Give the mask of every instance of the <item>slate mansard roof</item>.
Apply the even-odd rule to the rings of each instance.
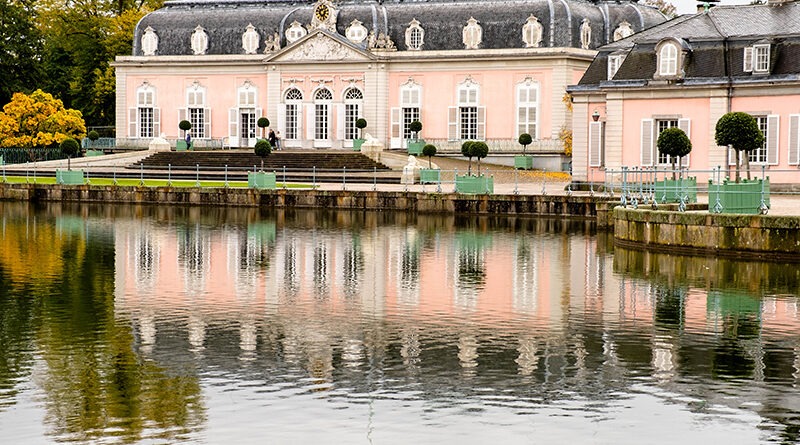
[[[581,48],[580,29],[583,19],[589,19],[591,26],[591,50],[613,40],[613,31],[625,20],[634,31],[638,32],[663,22],[665,17],[654,8],[627,1],[545,0],[510,0],[478,1],[474,0],[386,1],[353,0],[348,2],[333,2],[339,10],[336,30],[341,36],[354,19],[360,20],[367,29],[390,36],[398,50],[406,50],[405,32],[410,22],[416,19],[425,31],[423,51],[464,49],[461,30],[473,16],[483,28],[482,49],[523,48],[522,27],[530,15],[537,17],[543,28],[541,47],[568,47]],[[265,38],[278,31],[283,48],[288,44],[284,33],[295,20],[305,26],[311,23],[315,3],[311,1],[259,0],[175,0],[166,2],[164,7],[145,16],[135,29],[133,56],[143,56],[141,38],[147,28],[152,28],[159,38],[157,55],[192,55],[191,36],[198,24],[204,28],[208,36],[208,55],[243,54],[242,35],[249,23],[254,26],[261,39],[259,53],[263,51]]]
[[[800,81],[800,3],[790,3],[737,6],[717,6],[699,14],[682,16],[622,40],[603,46],[577,86],[570,87],[571,91],[589,90],[606,87],[643,86],[660,83],[654,76],[657,66],[656,45],[666,39],[679,39],[686,51],[685,61],[680,82],[684,85],[697,85],[726,83],[730,80],[737,83],[772,81]],[[755,73],[744,70],[745,49],[758,44],[770,44],[770,64],[768,73]],[[623,55],[624,59],[612,80],[608,80],[608,62],[611,55]]]

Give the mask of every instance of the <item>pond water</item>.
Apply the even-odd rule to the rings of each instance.
[[[731,443],[794,443],[800,439],[800,317],[798,313],[799,266],[648,253],[614,248],[611,238],[589,222],[542,219],[423,216],[389,213],[109,206],[0,204],[0,428],[3,443],[28,444],[63,442],[172,444],[177,443],[381,443],[573,443],[614,444]]]

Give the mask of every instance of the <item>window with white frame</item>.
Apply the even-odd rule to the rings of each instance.
[[[361,110],[363,102],[363,93],[357,88],[350,88],[345,92],[344,99],[344,110],[345,114],[344,129],[344,139],[350,140],[359,138],[359,129],[355,126],[356,121],[361,115]]]
[[[409,25],[405,32],[405,41],[407,49],[412,50],[420,50],[424,42],[424,29],[420,26],[420,22],[414,19],[409,23]]]
[[[607,80],[612,80],[615,75],[619,69],[625,58],[625,55],[610,55],[608,59],[608,75]]]
[[[761,116],[754,116],[758,125],[759,130],[765,135],[763,144],[756,149],[749,152],[749,162],[756,164],[767,164],[767,144],[768,124],[768,118],[765,114]]]
[[[677,74],[678,58],[678,49],[675,43],[669,42],[663,44],[658,54],[659,56],[659,75],[664,76],[673,76]]]
[[[655,140],[657,141],[659,135],[666,129],[671,128],[678,127],[678,119],[660,119],[656,121],[656,136]],[[668,155],[658,152],[658,165],[671,165],[672,161],[672,157]]]
[[[538,120],[538,83],[532,81],[529,79],[517,86],[517,136],[526,133],[531,135],[533,139],[538,139],[537,132],[538,128],[537,124]]]
[[[401,99],[401,115],[402,119],[401,124],[401,134],[403,139],[413,139],[415,136],[409,127],[411,123],[420,119],[421,97],[421,86],[414,84],[411,84],[402,86],[400,91]]]
[[[246,54],[255,54],[259,48],[260,37],[254,26],[251,24],[249,24],[246,29],[242,36],[242,48]]]
[[[208,126],[210,123],[210,110],[206,108],[206,89],[196,84],[187,89],[187,102],[186,115],[180,117],[180,120],[188,120],[191,124],[191,133],[193,138],[206,138],[210,137],[210,132]]]
[[[457,130],[458,139],[465,140],[478,140],[478,116],[479,94],[479,88],[477,84],[473,82],[467,82],[459,87],[458,92],[458,132]]]
[[[329,129],[330,127],[330,107],[333,97],[331,91],[326,88],[320,88],[314,95],[315,116],[314,139],[317,140],[326,140],[330,139]]]
[[[290,27],[286,30],[285,35],[288,42],[292,43],[300,39],[306,35],[308,31],[303,25],[296,21],[293,21],[290,25]]]
[[[155,106],[155,90],[150,84],[145,84],[137,89],[137,101],[135,111],[131,113],[131,126],[133,130],[131,133],[134,137],[143,138],[151,138],[158,136],[159,128],[159,115],[158,110]]]
[[[303,98],[302,92],[296,88],[290,88],[285,95],[285,104],[286,108],[285,117],[285,139],[295,140],[299,138],[299,119],[301,111],[301,106]]]
[[[770,62],[770,44],[761,44],[759,45],[753,45],[753,54],[754,58],[753,62],[753,71],[759,73],[764,73],[769,72]]]

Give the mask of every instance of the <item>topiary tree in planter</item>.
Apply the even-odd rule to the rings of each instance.
[[[488,155],[489,150],[488,146],[485,142],[481,141],[475,141],[472,145],[472,152],[474,156],[478,159],[478,176],[480,176],[480,160]]]
[[[265,117],[260,117],[257,121],[257,126],[262,129],[261,130],[262,135],[262,139],[265,138],[265,128],[269,127],[270,123],[269,119]]]
[[[179,129],[183,131],[184,133],[184,140],[186,132],[190,130],[192,126],[190,122],[187,120],[181,120],[179,123]]]
[[[752,116],[743,112],[729,112],[722,116],[718,121],[715,128],[715,139],[718,146],[730,146],[735,150],[736,156],[736,169],[735,182],[740,183],[740,151],[744,151],[747,168],[748,179],[750,179],[749,160],[749,152],[763,146],[764,142],[764,135],[759,128],[756,119]]]
[[[423,147],[422,154],[425,156],[429,158],[429,169],[432,168],[431,163],[431,158],[436,155],[437,151],[437,147],[431,144],[427,144]]]
[[[71,157],[78,153],[80,148],[79,144],[74,138],[68,138],[61,142],[60,147],[62,153],[66,154],[68,158],[68,171],[71,170]]]
[[[527,145],[531,144],[532,142],[532,136],[527,133],[523,133],[519,136],[518,141],[523,147],[523,154],[525,154],[526,149]]]
[[[96,130],[92,130],[88,133],[87,137],[91,142],[92,149],[94,147],[94,143],[99,139],[99,134]]]
[[[468,157],[469,162],[468,165],[468,175],[471,175],[471,158],[475,156],[472,147],[475,141],[468,140],[463,142],[461,146],[461,152],[463,156]]]
[[[676,179],[675,159],[678,159],[678,169],[680,169],[680,158],[689,154],[693,148],[690,140],[682,129],[675,127],[671,127],[663,130],[659,135],[657,141],[657,148],[659,153],[670,156],[672,162],[673,180]]]
[[[261,170],[263,173],[264,165],[264,159],[269,156],[272,150],[272,147],[268,140],[264,139],[259,139],[256,143],[254,149],[254,153],[261,158]]]

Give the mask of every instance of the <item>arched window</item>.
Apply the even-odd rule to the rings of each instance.
[[[675,44],[670,42],[663,44],[659,52],[659,74],[662,76],[673,76],[677,74],[678,54],[678,50]]]
[[[330,140],[330,107],[333,96],[330,90],[324,87],[317,90],[314,95],[314,104],[315,108],[314,113],[315,120],[314,135],[314,141],[325,141]]]
[[[303,96],[302,92],[298,89],[293,87],[286,91],[284,96],[285,106],[285,139],[295,140],[299,139],[299,120],[301,111]]]
[[[259,45],[260,37],[254,26],[251,24],[249,24],[246,29],[242,36],[242,47],[246,55],[247,54],[254,54],[257,52]]]
[[[136,90],[136,106],[129,109],[129,136],[136,138],[152,138],[160,135],[160,112],[159,108],[155,107],[156,101],[156,89],[146,81]]]
[[[538,100],[539,84],[528,78],[517,86],[517,136],[524,133],[530,134],[534,140],[538,138]]]
[[[359,130],[355,125],[356,120],[360,117],[362,117],[363,97],[362,91],[357,88],[353,87],[346,90],[344,97],[344,139],[350,140],[359,138]]]
[[[288,42],[292,43],[298,40],[307,35],[307,29],[298,22],[296,20],[290,24],[290,27],[286,30],[285,35]]]

